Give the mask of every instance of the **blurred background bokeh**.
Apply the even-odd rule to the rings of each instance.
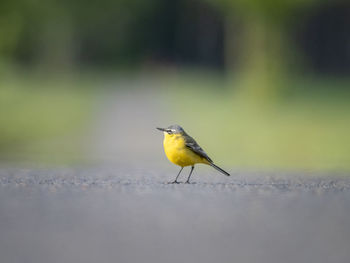
[[[162,135],[155,130],[155,126],[166,126],[176,123],[182,125],[201,145],[217,163],[227,168],[332,171],[350,171],[350,2],[346,0],[190,0],[148,0],[104,0],[96,1],[60,0],[1,0],[0,8],[0,163],[27,163],[55,165],[109,163],[132,165],[167,165],[162,148]]]

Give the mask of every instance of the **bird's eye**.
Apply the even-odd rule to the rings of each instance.
[[[170,134],[173,132],[170,130],[168,130],[167,133]]]

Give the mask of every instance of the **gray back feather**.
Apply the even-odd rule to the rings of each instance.
[[[182,135],[184,135],[185,141],[185,145],[195,153],[204,158],[211,163],[212,163],[212,161],[206,153],[198,144],[193,138],[185,133]]]

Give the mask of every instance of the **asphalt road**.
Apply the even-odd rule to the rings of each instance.
[[[115,262],[239,262],[280,263],[297,262],[320,263],[324,262],[341,263],[350,263],[350,179],[343,175],[327,175],[263,173],[232,171],[232,177],[224,177],[213,170],[202,168],[195,171],[192,184],[167,184],[175,175],[175,170],[127,167],[120,165],[116,167],[99,167],[43,169],[0,168],[0,262],[10,263]]]

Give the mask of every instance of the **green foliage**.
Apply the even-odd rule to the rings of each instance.
[[[134,0],[130,1],[124,0],[113,1],[107,0],[96,1],[66,0],[61,1],[47,0],[26,1],[22,0],[16,1],[3,0],[0,4],[0,57],[2,60],[6,54],[9,59],[16,59],[25,53],[25,59],[29,58],[37,64],[43,64],[43,68],[56,70],[68,67],[75,62],[75,59],[79,52],[80,40],[88,38],[92,38],[97,46],[105,44],[106,39],[116,47],[108,48],[122,54],[133,41],[131,32],[133,32],[135,21],[141,21],[149,14],[155,10],[154,5],[160,0],[152,0],[148,1]],[[102,44],[99,37],[104,36],[104,41]]]
[[[0,86],[0,156],[22,153],[26,151],[40,153],[46,153],[52,156],[59,154],[59,149],[64,151],[76,151],[79,147],[79,139],[74,137],[81,134],[91,117],[91,113],[93,106],[93,102],[91,93],[85,83],[68,80],[53,79],[40,77],[26,77],[17,74],[2,79]],[[45,141],[58,143],[55,147],[51,147],[51,151],[45,151]],[[81,85],[85,86],[83,89]]]

